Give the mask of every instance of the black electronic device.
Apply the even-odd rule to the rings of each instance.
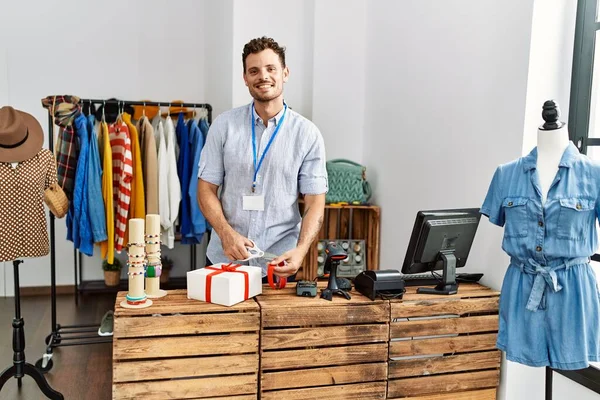
[[[327,288],[322,290],[320,297],[325,299],[331,301],[334,294],[338,294],[343,296],[349,301],[351,297],[347,290],[342,289],[338,283],[339,280],[344,278],[337,278],[337,270],[339,263],[347,257],[347,253],[335,242],[329,242],[325,250],[326,257],[324,269],[325,273],[329,273],[328,285]]]
[[[442,278],[441,276],[437,276],[432,273],[425,273],[421,274],[417,274],[403,275],[403,278],[405,286],[427,286],[436,285],[441,282]],[[483,277],[484,273],[456,273],[456,283],[474,283],[478,282]]]
[[[465,266],[470,249],[476,233],[480,218],[479,208],[469,208],[467,209],[455,209],[422,211],[418,211],[402,269],[402,274],[412,274],[439,270],[443,271],[441,280],[435,288],[419,288],[416,293],[449,295],[457,293],[456,268]]]
[[[401,298],[405,291],[404,283],[402,276],[398,270],[390,269],[389,270],[365,271],[356,276],[354,283],[355,289],[372,300],[378,297],[387,298]]]
[[[316,297],[317,293],[317,286],[316,282],[312,281],[311,281],[302,280],[297,282],[296,287],[296,293],[298,296],[309,297]]]

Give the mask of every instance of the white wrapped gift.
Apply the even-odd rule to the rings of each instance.
[[[262,271],[260,267],[247,266],[231,263],[232,264],[218,263],[211,266],[187,272],[187,298],[194,299],[227,306],[231,306],[262,293]]]

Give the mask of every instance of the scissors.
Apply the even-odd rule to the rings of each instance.
[[[261,258],[265,260],[266,261],[271,261],[278,257],[278,256],[275,255],[271,253],[265,252],[259,249],[255,243],[255,242],[249,239],[252,244],[252,246],[250,247],[246,247],[247,250],[249,254],[250,255],[246,258],[238,261],[247,261],[252,259]]]
[[[277,265],[270,264],[271,261],[278,257],[274,254],[262,251],[256,246],[255,242],[249,239],[252,244],[252,247],[246,247],[249,254],[251,254],[247,258],[237,261],[247,261],[252,259],[261,258],[268,262],[268,282],[270,286],[274,289],[283,289],[287,282],[287,278],[278,277],[274,277],[274,266],[284,266],[288,263],[285,260]]]

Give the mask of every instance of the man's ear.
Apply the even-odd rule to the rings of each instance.
[[[283,70],[283,82],[286,83],[288,81],[289,75],[290,72],[288,67],[286,66]]]

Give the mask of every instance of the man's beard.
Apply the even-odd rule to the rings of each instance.
[[[282,95],[282,90],[278,90],[280,91],[273,93],[275,94],[268,94],[262,95],[256,91],[254,90],[250,90],[251,95],[256,101],[261,102],[268,102],[277,98]]]

